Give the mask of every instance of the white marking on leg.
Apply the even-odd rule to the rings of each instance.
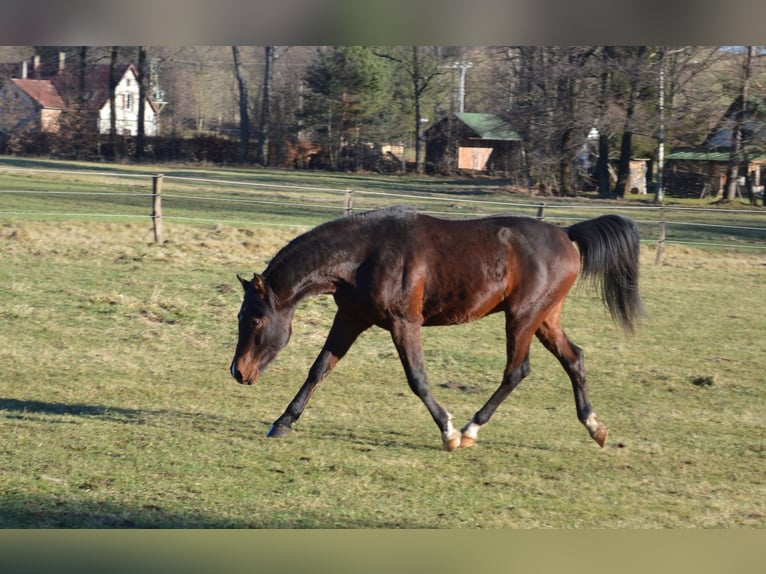
[[[583,423],[592,437],[595,435],[601,425],[597,420],[595,413],[591,413],[586,419]]]
[[[480,425],[472,421],[462,428],[462,436],[467,437],[474,440],[477,440],[478,432],[482,425]]]
[[[455,429],[452,423],[452,418],[450,414],[447,425],[447,429],[441,433],[443,442],[446,442],[453,439],[460,437],[460,433]]]

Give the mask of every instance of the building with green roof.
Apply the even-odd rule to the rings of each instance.
[[[461,112],[451,114],[440,120],[425,131],[426,142],[426,168],[431,173],[451,173],[462,171],[508,174],[521,171],[523,163],[522,139],[508,121],[494,114]]]

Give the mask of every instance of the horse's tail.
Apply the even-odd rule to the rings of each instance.
[[[612,214],[576,223],[567,229],[568,237],[579,247],[582,277],[592,280],[600,290],[602,299],[613,319],[629,333],[633,332],[639,319],[644,314],[639,294],[639,236],[637,226],[633,220],[622,216]]]

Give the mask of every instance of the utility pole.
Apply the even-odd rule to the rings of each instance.
[[[464,111],[465,93],[465,79],[467,70],[473,67],[473,63],[469,61],[460,61],[444,66],[444,67],[452,69],[459,69],[460,71],[458,91],[458,111],[462,113]]]
[[[660,50],[659,91],[659,105],[658,154],[657,179],[657,187],[655,197],[655,202],[662,203],[664,199],[664,185],[663,181],[664,161],[664,66],[665,46],[661,46]]]
[[[665,64],[664,60],[666,55],[680,52],[684,49],[678,49],[666,52],[666,46],[661,46],[659,56],[658,100],[659,121],[658,134],[658,155],[657,178],[657,188],[655,194],[655,202],[662,203],[664,199],[664,184],[663,180],[664,168],[664,141],[665,137],[664,130],[664,120],[665,78]]]

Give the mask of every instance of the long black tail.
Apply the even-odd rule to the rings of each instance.
[[[602,298],[612,317],[618,323],[629,333],[634,331],[638,321],[644,313],[639,294],[639,236],[637,226],[633,220],[622,216],[611,214],[577,223],[568,228],[567,232],[570,239],[579,247],[582,277],[591,279],[600,290]]]

